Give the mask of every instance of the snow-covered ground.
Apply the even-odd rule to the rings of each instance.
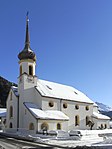
[[[56,146],[54,145],[58,146],[67,147],[71,147],[73,148],[79,146],[87,146],[91,147],[90,146],[94,147],[94,145],[96,149],[97,146],[100,146],[100,149],[111,149],[112,147],[112,129],[106,129],[104,130],[78,130],[81,132],[82,136],[80,140],[75,140],[71,137],[72,138],[66,136],[66,138],[63,134],[63,136],[58,138],[47,135],[39,134],[33,135],[29,135],[28,133],[26,134],[21,132],[20,134],[20,132],[11,134],[12,133],[7,133],[7,135],[12,136],[10,135],[23,138],[27,138],[32,140],[36,142],[46,143]]]
[[[57,140],[53,139],[55,140],[52,139],[46,140],[49,144],[53,144],[60,145],[64,147],[69,147],[84,146],[106,146],[106,149],[111,146],[112,148],[112,130],[81,130],[82,135],[83,135],[81,139],[82,140]],[[99,133],[100,135],[103,134],[101,135],[105,134],[103,135],[107,137],[99,136]]]

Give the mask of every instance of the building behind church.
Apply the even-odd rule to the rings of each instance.
[[[39,79],[35,74],[36,60],[36,56],[30,46],[29,29],[29,21],[27,15],[26,22],[26,30],[25,45],[23,50],[18,54],[19,62],[19,68],[18,87],[12,86],[7,99],[7,105],[6,128],[7,131],[29,130],[29,132],[37,133],[45,129],[48,131],[53,130],[63,130],[68,131],[68,130],[91,129],[104,129],[109,128],[109,122],[110,118],[99,113],[97,105],[83,93],[73,87],[60,84]]]

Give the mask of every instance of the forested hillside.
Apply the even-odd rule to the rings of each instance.
[[[11,87],[13,85],[18,86],[14,83],[10,82],[2,77],[0,75],[0,107],[6,107],[6,100]]]

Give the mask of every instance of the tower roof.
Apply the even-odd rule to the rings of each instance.
[[[25,44],[24,49],[18,54],[18,58],[21,60],[26,59],[31,59],[35,61],[36,61],[36,55],[35,54],[30,47],[30,43],[29,30],[29,24],[28,13],[27,11],[26,20],[26,31]]]

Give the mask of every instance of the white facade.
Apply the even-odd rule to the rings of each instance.
[[[42,131],[45,127],[48,131],[53,130],[64,130],[69,131],[67,130],[82,129],[90,129],[90,125],[87,123],[90,122],[94,124],[93,130],[94,129],[98,129],[101,124],[102,127],[102,123],[105,127],[102,128],[109,128],[109,119],[108,117],[98,118],[100,117],[95,117],[94,112],[98,113],[98,108],[93,104],[95,103],[84,94],[76,89],[72,87],[56,83],[38,79],[35,74],[36,58],[35,54],[34,53],[30,48],[28,33],[28,22],[27,20],[26,35],[26,39],[25,46],[22,52],[19,53],[18,57],[20,60],[19,62],[20,74],[18,78],[18,88],[12,87],[12,88],[9,93],[9,95],[7,99],[7,121],[6,126],[7,130],[18,130],[18,129],[31,131],[35,133]]]
[[[62,97],[61,93],[57,96],[55,95],[59,92],[57,91],[61,92],[61,88],[57,86],[61,84],[59,84],[47,81],[48,85],[44,80],[37,79],[37,77],[35,76],[30,76],[25,73],[26,74],[23,74],[19,77],[18,88],[16,88],[17,94],[14,93],[14,91],[13,86],[9,94],[7,101],[7,126],[8,130],[11,126],[14,129],[20,129],[31,130],[35,133],[42,131],[43,127],[42,125],[46,126],[48,130],[57,130],[59,129],[69,131],[67,130],[82,129],[90,129],[90,127],[87,123],[87,118],[91,119],[94,123],[93,129],[102,129],[109,128],[109,117],[104,116],[100,114],[100,117],[99,115],[95,116],[94,113],[98,113],[98,107],[94,105],[94,102],[93,102],[85,95],[79,91],[78,90],[76,95],[76,93],[73,94],[72,91],[76,91],[77,90],[71,87],[62,85],[62,92],[63,94],[63,88],[68,90],[68,95],[69,95],[69,92],[75,96],[68,96],[68,98],[64,99],[65,93],[63,97]],[[51,111],[52,114],[55,110],[55,114],[56,113],[60,111],[66,116],[62,117],[60,113],[61,119],[53,114],[50,118],[46,113],[47,111]],[[11,107],[13,107],[13,113],[11,117],[10,114],[11,116],[10,110]],[[26,102],[30,105],[34,104],[34,107],[26,106]],[[67,92],[66,90],[66,97],[67,97]],[[71,98],[71,100],[70,101],[69,97]],[[50,83],[52,84],[50,87]],[[31,112],[31,108],[33,109]],[[60,125],[58,128],[58,124]]]
[[[8,127],[11,127],[16,129],[18,126],[17,125],[18,121],[17,123],[18,114],[18,110],[17,112],[18,106],[18,97],[15,93],[13,89],[13,87],[12,87],[9,93],[7,100],[7,105],[9,106],[6,106],[10,108],[7,108],[7,115],[6,119],[9,125]],[[7,122],[6,124],[6,129],[7,127]]]

